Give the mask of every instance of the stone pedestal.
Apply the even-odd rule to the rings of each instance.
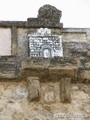
[[[70,103],[71,101],[71,78],[62,78],[60,81],[60,96],[61,102],[66,103]]]

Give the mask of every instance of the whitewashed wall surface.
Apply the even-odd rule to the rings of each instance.
[[[11,55],[11,29],[9,28],[0,28],[0,56]]]

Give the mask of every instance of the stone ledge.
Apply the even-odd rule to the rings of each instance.
[[[46,28],[63,28],[63,23],[59,23],[59,24],[52,22],[54,23],[50,22],[46,23],[46,25],[43,21],[42,23],[38,18],[28,18],[27,21],[27,27],[29,27],[34,28],[32,27],[37,28],[41,28],[39,27]]]
[[[10,27],[14,26],[19,27],[26,27],[26,21],[0,21],[0,27]]]
[[[61,31],[61,33],[81,33],[86,34],[86,29],[84,28],[63,28]]]
[[[55,67],[54,68],[52,67],[44,69],[46,68],[29,68],[23,69],[22,74],[22,79],[26,79],[29,75],[30,76],[36,77],[36,76],[40,78],[41,81],[49,81],[47,80],[52,81],[50,80],[55,81],[60,80],[62,78],[69,77],[73,79],[74,78],[76,78],[77,74],[77,67],[76,67],[66,66],[68,67],[63,68],[65,67],[57,67],[59,68]]]
[[[63,23],[60,23],[59,25],[55,23],[56,24],[52,23],[54,24],[48,24],[46,25],[42,23],[36,18],[28,18],[27,21],[0,21],[0,27],[12,27],[13,26],[27,28],[41,28],[39,27],[47,28],[45,27],[50,28],[63,28]]]

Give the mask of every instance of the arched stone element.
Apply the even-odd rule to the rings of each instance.
[[[45,57],[43,58],[48,58],[53,57],[53,49],[48,45],[43,45],[41,48],[40,56]]]
[[[46,47],[43,51],[44,58],[48,58],[51,57],[51,50],[47,48]]]

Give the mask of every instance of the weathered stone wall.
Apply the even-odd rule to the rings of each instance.
[[[90,29],[66,29],[66,30],[63,36],[64,40],[63,38],[64,42],[63,40],[64,44],[64,54],[66,57],[70,57],[71,58],[76,59],[78,66],[78,79],[83,81],[84,80],[90,80],[90,75],[89,77],[90,71],[90,65],[89,67],[90,61],[90,38],[89,33]]]
[[[28,57],[28,38],[27,33],[28,29],[26,28],[18,28],[17,31],[18,45],[18,49],[17,47],[18,51],[17,49],[17,55],[23,57],[24,58]]]
[[[69,104],[64,104],[60,102],[60,91],[58,82],[56,82],[54,83],[49,81],[46,85],[46,83],[41,83],[41,87],[40,90],[41,94],[39,102],[37,101],[29,102],[28,99],[28,95],[27,82],[23,81],[21,82],[0,82],[0,119],[3,120],[36,120],[34,119],[43,120],[61,120],[59,119],[66,120],[75,120],[73,119],[82,120],[80,119],[89,120],[90,118],[90,85],[80,84],[74,85],[76,84],[72,84],[71,88],[72,94],[72,102]]]
[[[83,52],[87,51],[88,55],[89,53],[90,45],[89,41],[90,41],[89,35],[88,31],[89,33],[89,29],[86,29],[82,28],[84,29],[76,28],[78,29],[74,28],[70,29],[72,28],[65,29],[65,27],[63,30],[57,29],[54,30],[52,29],[51,28],[52,34],[61,35],[62,35],[63,39],[64,57],[68,57],[67,56],[69,57],[71,53],[72,52],[76,51],[80,51]],[[28,29],[30,30],[21,28],[19,29],[18,30],[18,50],[19,48],[18,53],[19,57],[20,55],[24,57],[28,52],[28,36],[26,35],[31,34],[37,31],[37,29],[31,29],[33,28],[29,29],[31,28]],[[71,52],[70,51],[69,49],[71,49]],[[84,46],[84,50],[83,48]]]
[[[0,120],[57,120],[61,119],[66,120],[70,119],[72,120],[76,119],[81,120],[81,119],[88,120],[90,119],[90,84],[89,86],[90,80],[90,28],[63,28],[63,24],[59,22],[62,14],[62,12],[54,7],[49,5],[44,5],[46,6],[41,7],[38,13],[38,18],[28,18],[27,21],[0,21],[0,40],[5,42],[5,44],[1,46],[0,51],[1,49],[0,56],[1,54],[0,61],[0,116]],[[41,57],[29,58],[29,40],[28,35],[36,33],[39,28],[47,28],[51,30],[51,35],[60,35],[64,38],[62,39],[63,51],[63,56],[61,57],[45,58]]]
[[[36,32],[38,29],[42,27],[42,25],[38,24],[37,21],[32,21],[32,19],[30,18],[26,21],[19,21],[21,22],[15,21],[16,22],[2,21],[0,23],[1,31],[3,31],[7,29],[9,30],[9,33],[6,34],[8,35],[4,37],[11,38],[8,40],[8,44],[11,39],[11,48],[10,47],[10,43],[9,46],[9,51],[10,53],[10,48],[11,50],[11,54],[10,57],[6,57],[0,58],[1,62],[2,65],[3,63],[3,69],[1,66],[1,76],[3,76],[4,77],[7,72],[9,77],[11,73],[9,75],[9,67],[8,67],[11,63],[8,64],[7,62],[10,58],[10,62],[12,61],[14,61],[16,65],[18,62],[16,61],[19,61],[19,65],[21,67],[19,71],[20,72],[19,75],[23,76],[22,74],[24,73],[25,69],[29,67],[31,72],[32,67],[33,68],[34,68],[34,64],[37,64],[36,68],[38,69],[39,66],[42,66],[43,70],[45,66],[45,68],[52,68],[52,65],[56,70],[57,66],[61,67],[62,70],[62,66],[68,66],[68,71],[71,66],[75,68],[77,72],[73,76],[72,78],[75,78],[71,81],[75,80],[73,81],[89,82],[90,80],[90,40],[90,29],[88,28],[64,28],[60,26],[56,26],[52,24],[51,23],[49,27],[49,20],[48,18],[46,24],[48,24],[48,27],[47,25],[45,26],[49,28],[47,29],[51,29],[52,34],[55,35],[62,35],[63,39],[62,41],[63,45],[63,57],[50,58],[50,60],[36,58],[38,59],[34,60],[36,59],[31,59],[31,60],[27,57],[29,56],[28,39],[28,34],[32,34]],[[11,72],[14,73],[16,69],[19,68],[17,64],[15,69],[11,69]],[[18,77],[18,74],[14,75]],[[41,21],[39,17],[39,22]],[[47,69],[47,74],[49,74]],[[6,50],[6,54],[7,56],[7,52]],[[26,67],[22,67],[25,66],[26,64]],[[27,74],[26,77],[28,77]],[[56,16],[51,16],[54,17]],[[51,21],[54,22],[56,21]],[[12,64],[11,66],[13,67]],[[55,20],[54,18],[53,20]],[[3,46],[2,48],[4,48]],[[3,72],[4,70],[4,74]],[[57,71],[56,73],[58,73]],[[3,52],[2,53],[3,55]],[[4,54],[5,56],[5,53]],[[44,64],[44,67],[43,66]]]

